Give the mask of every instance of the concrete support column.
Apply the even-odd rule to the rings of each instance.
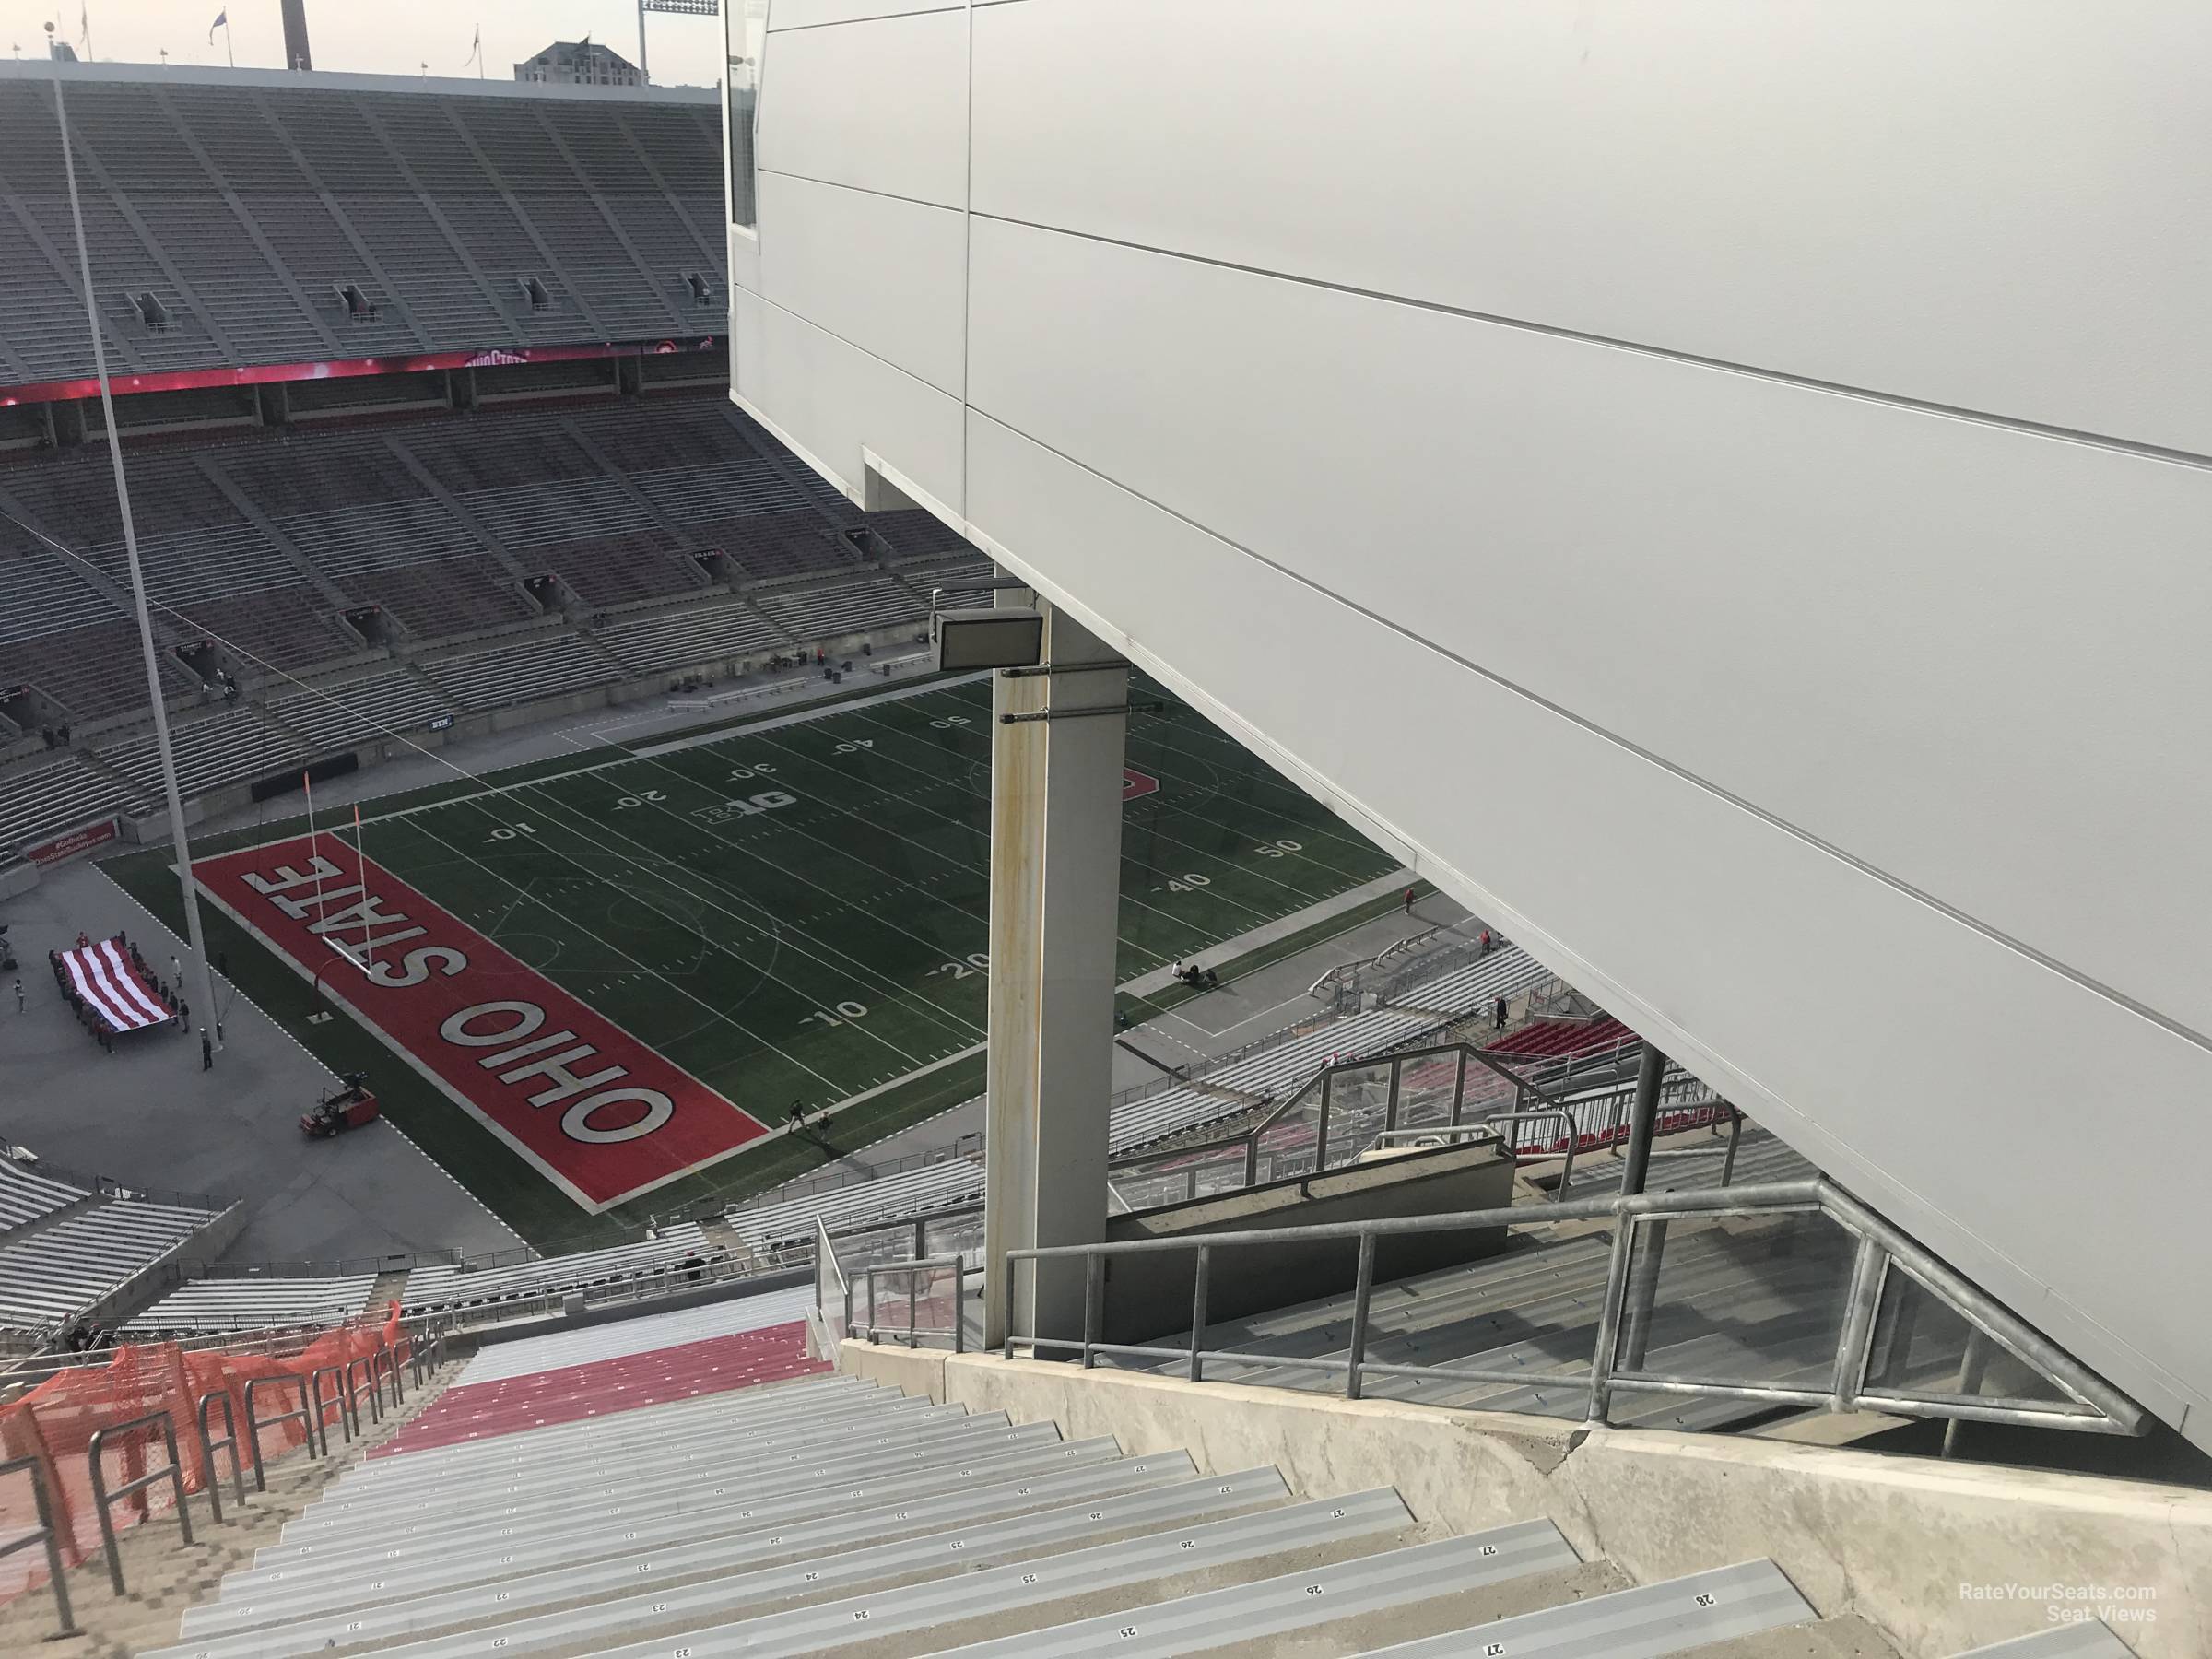
[[[1127,670],[1117,665],[1071,673],[1088,664],[1118,665],[1118,655],[1067,617],[1046,608],[1044,658],[1058,672],[994,679],[991,876],[985,1309],[986,1341],[994,1347],[1005,1339],[1010,1249],[1099,1241],[1106,1232],[1107,1107],[1111,1091],[1125,715],[1084,712],[1126,705]],[[1078,1264],[1051,1264],[1034,1277],[1025,1264],[1015,1277],[1017,1333],[1076,1338],[1081,1335],[1085,1278]],[[1040,713],[1053,718],[1007,723],[1003,716]]]

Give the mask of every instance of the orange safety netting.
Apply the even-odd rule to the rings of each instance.
[[[71,1568],[101,1550],[88,1453],[94,1433],[158,1412],[170,1414],[186,1492],[202,1493],[210,1479],[198,1436],[198,1405],[211,1392],[227,1396],[251,1490],[252,1451],[246,1446],[246,1386],[255,1378],[297,1378],[311,1384],[318,1369],[347,1366],[389,1349],[396,1362],[409,1357],[395,1301],[384,1320],[363,1316],[323,1334],[291,1354],[184,1350],[172,1341],[120,1347],[108,1365],[64,1370],[0,1411],[0,1462],[34,1457],[45,1477],[63,1559]],[[101,1446],[102,1476],[110,1491],[167,1465],[167,1447],[159,1423],[108,1437]],[[269,1423],[265,1419],[300,1409],[298,1388],[257,1389],[254,1407],[264,1421],[256,1436],[265,1464],[303,1444],[306,1437],[302,1421]],[[11,1535],[39,1524],[29,1478],[18,1473],[0,1480],[0,1535]],[[173,1508],[173,1488],[165,1481],[111,1504],[112,1524],[118,1532]],[[0,1601],[43,1583],[48,1575],[44,1550],[32,1547],[0,1559]],[[215,1473],[227,1486],[230,1482],[229,1454],[218,1444],[231,1430],[220,1404],[209,1403],[207,1430],[216,1446]],[[326,1397],[321,1419],[335,1433],[339,1407]],[[338,1385],[325,1381],[325,1396]]]

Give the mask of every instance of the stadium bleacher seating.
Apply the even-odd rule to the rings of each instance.
[[[633,673],[641,674],[726,658],[747,658],[788,648],[791,642],[748,604],[732,603],[665,611],[612,625],[599,631],[597,640]]]
[[[433,688],[413,674],[401,670],[373,673],[340,683],[329,683],[269,700],[270,717],[306,738],[312,753],[335,752],[378,736],[418,730],[451,709]]]
[[[37,1173],[32,1166],[0,1154],[0,1236],[21,1228],[29,1222],[91,1199],[91,1190]]]
[[[901,582],[886,577],[844,582],[816,587],[763,593],[756,598],[761,609],[787,632],[799,639],[825,639],[875,630],[910,621],[919,622],[927,615],[927,602]]]
[[[421,662],[420,669],[454,700],[470,708],[498,708],[612,682],[623,677],[623,669],[581,637],[564,630],[542,631],[526,642]]]
[[[446,88],[415,93],[308,84],[292,88],[148,81],[124,74],[80,77],[69,93],[102,308],[120,369],[183,368],[585,340],[646,340],[701,331],[685,277],[704,275],[717,301],[705,333],[723,329],[719,122],[708,97],[594,103]],[[51,98],[33,81],[0,84],[0,145],[6,182],[43,240],[0,222],[0,332],[28,372],[47,380],[89,373]],[[167,312],[163,328],[149,329],[130,300],[150,291]],[[533,311],[519,282],[532,276],[555,297],[550,311]],[[356,312],[339,296],[350,285],[374,310]]]
[[[818,1220],[831,1230],[900,1219],[980,1201],[984,1184],[981,1161],[961,1157],[800,1197],[730,1207],[724,1218],[757,1258],[765,1263],[810,1257]]]
[[[1326,1022],[1249,1057],[1200,1074],[1206,1088],[1172,1086],[1117,1106],[1109,1130],[1112,1149],[1118,1154],[1247,1109],[1260,1099],[1283,1102],[1335,1057],[1349,1059],[1382,1051],[1435,1024],[1437,1013],[1475,1012],[1497,995],[1511,995],[1547,976],[1547,971],[1525,952],[1508,945],[1490,955],[1398,994],[1403,1006],[1388,1006]],[[1214,1090],[1231,1089],[1246,1097],[1244,1105]]]
[[[145,797],[130,784],[72,756],[42,764],[29,764],[0,774],[0,856],[6,856],[25,846],[41,844],[54,836],[140,804]]]
[[[1068,1441],[1051,1420],[1022,1423],[821,1371],[767,1298],[540,1337],[479,1353],[414,1421],[337,1476],[281,1535],[182,1615],[180,1641],[146,1659],[278,1659],[338,1648],[417,1653],[707,1655],[828,1652],[1173,1655],[1200,1651],[1349,1653],[1369,1650],[1392,1617],[1429,1604],[1411,1629],[1422,1652],[1525,1652],[1651,1659],[1812,1621],[1815,1612],[1771,1560],[1752,1560],[1640,1586],[1606,1560],[1584,1561],[1548,1519],[1515,1521],[1459,1534],[1418,1523],[1393,1488],[1294,1489],[1277,1467],[1207,1467],[1181,1447],[1129,1454],[1108,1434]]]
[[[172,725],[171,733],[180,787],[186,798],[221,784],[267,775],[305,758],[300,741],[267,723],[256,710],[241,709]],[[152,798],[159,798],[162,786],[156,739],[150,732],[95,750],[99,759],[129,778]]]
[[[695,1222],[665,1225],[655,1237],[630,1245],[540,1259],[504,1267],[420,1266],[410,1274],[404,1289],[403,1310],[411,1315],[606,1286],[661,1274],[696,1260],[703,1266],[719,1262],[722,1253],[707,1240]]]
[[[73,1319],[121,1288],[215,1219],[217,1210],[116,1196],[64,1216],[15,1240],[0,1239],[0,1326],[41,1332]]]
[[[374,1274],[339,1277],[298,1278],[203,1278],[191,1281],[129,1320],[119,1330],[124,1339],[132,1340],[228,1331],[246,1331],[336,1324],[361,1313],[376,1279]]]
[[[1436,1011],[1477,1011],[1500,994],[1509,995],[1545,977],[1547,971],[1517,947],[1509,946],[1408,988],[1402,996],[1411,1008],[1383,1007],[1324,1021],[1244,1058],[1199,1071],[1193,1079],[1124,1100],[1113,1107],[1109,1126],[1109,1148],[1119,1155],[1253,1111],[1260,1101],[1287,1102],[1332,1062],[1385,1051],[1436,1025]],[[728,1208],[724,1218],[758,1258],[773,1263],[804,1255],[818,1217],[834,1230],[916,1217],[977,1202],[983,1189],[981,1163],[962,1157],[789,1198],[770,1195]]]

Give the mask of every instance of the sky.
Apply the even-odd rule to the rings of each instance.
[[[305,1],[316,70],[418,75],[426,60],[432,76],[476,75],[468,61],[473,32],[481,26],[485,76],[511,81],[513,65],[554,41],[590,37],[637,61],[636,0],[312,0]],[[227,61],[222,30],[209,41],[209,28],[218,13],[228,10],[238,65],[279,68],[284,57],[279,0],[0,0],[0,48],[17,48],[25,59],[44,56],[44,22],[58,20],[57,36],[97,60],[152,64],[165,47],[171,63],[224,65]],[[655,14],[649,18],[648,69],[655,85],[712,86],[720,80],[724,56],[719,18]],[[92,52],[84,52],[79,10],[88,14]]]

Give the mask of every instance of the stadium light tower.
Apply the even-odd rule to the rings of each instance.
[[[650,85],[650,75],[647,61],[646,13],[657,12],[688,16],[719,17],[720,0],[639,0],[639,52],[638,64],[641,79]]]
[[[112,399],[108,364],[98,314],[58,59],[52,59],[51,73],[79,266],[107,438],[172,840],[180,876],[193,981],[192,999],[197,999],[202,1030],[208,1034],[212,1049],[220,1050],[218,1017],[194,887],[184,816],[149,615],[149,609]],[[44,28],[51,38],[55,27],[50,20]]]

